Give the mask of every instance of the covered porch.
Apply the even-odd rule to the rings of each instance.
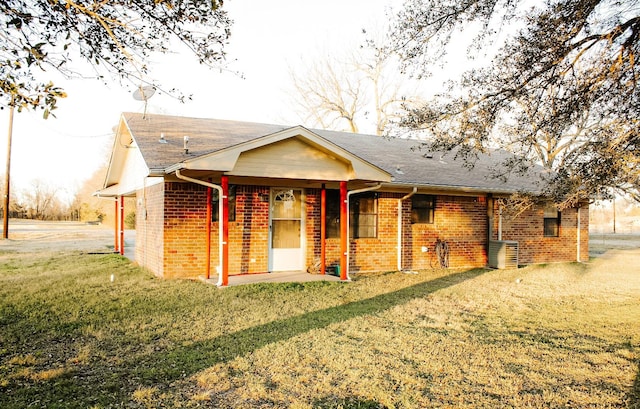
[[[216,209],[212,208],[211,198],[217,195],[217,214],[221,215],[217,229],[218,238],[216,246],[211,223],[206,224],[206,278],[221,287],[251,282],[282,282],[328,280],[348,281],[349,249],[348,216],[349,198],[351,194],[378,189],[382,183],[391,181],[390,174],[301,127],[296,127],[205,155],[183,161],[163,170],[165,180],[187,182],[205,187],[207,192],[205,220],[210,220]],[[229,248],[242,243],[230,235],[230,185],[258,186],[271,192],[260,192],[261,202],[268,202],[267,212],[250,208],[244,216],[254,220],[254,210],[264,222],[260,229],[268,225],[267,254],[266,269],[269,273],[235,275],[229,266],[233,261]],[[339,265],[340,277],[326,275],[326,228],[325,224],[326,194],[328,184],[339,192],[340,220],[340,250]],[[320,192],[317,208],[319,215],[318,237],[312,238],[306,230],[307,217],[306,210],[300,207],[307,189],[315,189]],[[319,276],[292,271],[303,271],[310,242],[319,247]],[[215,246],[218,252],[218,266],[211,266],[211,253],[215,254]],[[243,241],[247,241],[250,234],[243,231]],[[287,193],[290,200],[279,195]]]

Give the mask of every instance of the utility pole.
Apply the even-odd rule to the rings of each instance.
[[[10,194],[10,167],[11,157],[12,135],[13,128],[14,106],[14,96],[12,95],[9,107],[9,126],[7,142],[7,152],[6,167],[5,178],[4,195],[3,218],[3,239],[8,239],[9,212]]]

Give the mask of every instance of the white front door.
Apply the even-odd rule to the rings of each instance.
[[[302,189],[278,188],[272,188],[271,193],[270,218],[270,244],[269,271],[297,271],[304,270],[304,262],[302,236],[304,216],[304,207],[302,203],[303,196]]]

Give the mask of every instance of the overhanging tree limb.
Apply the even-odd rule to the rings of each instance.
[[[406,66],[418,73],[427,73],[434,58],[439,57],[451,38],[451,31],[473,21],[483,24],[480,37],[494,34],[493,26],[515,22],[521,26],[509,34],[490,64],[467,72],[457,83],[458,96],[442,94],[425,106],[411,111],[403,121],[409,128],[427,130],[432,138],[429,144],[433,149],[454,147],[473,160],[473,150],[499,146],[513,150],[525,160],[531,158],[530,152],[537,152],[538,161],[554,170],[557,176],[549,180],[548,190],[561,202],[574,203],[580,195],[584,199],[615,190],[632,191],[638,187],[639,172],[638,167],[638,126],[636,118],[640,117],[637,56],[640,51],[640,1],[576,0],[557,0],[537,4],[537,8],[529,9],[509,0],[465,0],[462,6],[454,0],[409,0],[399,14],[393,36],[393,45],[403,58]],[[440,18],[444,15],[452,16],[444,26]]]

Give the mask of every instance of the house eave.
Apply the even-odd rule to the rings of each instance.
[[[173,165],[168,168],[165,169],[161,168],[153,168],[149,169],[149,177],[163,177],[167,175],[168,174],[174,173],[177,169],[182,169],[181,164],[182,163],[178,163],[178,164]]]
[[[441,193],[447,193],[459,195],[485,195],[489,194],[499,196],[509,196],[520,192],[518,190],[508,189],[500,189],[483,187],[465,186],[456,185],[436,184],[414,183],[398,183],[392,182],[390,183],[384,183],[382,187],[383,190],[387,190],[408,191],[416,187],[419,191]],[[530,192],[533,194],[541,194],[538,192]]]
[[[135,196],[135,190],[122,190],[121,186],[117,184],[104,188],[99,190],[92,193],[92,196],[100,198],[115,198],[123,196]]]

